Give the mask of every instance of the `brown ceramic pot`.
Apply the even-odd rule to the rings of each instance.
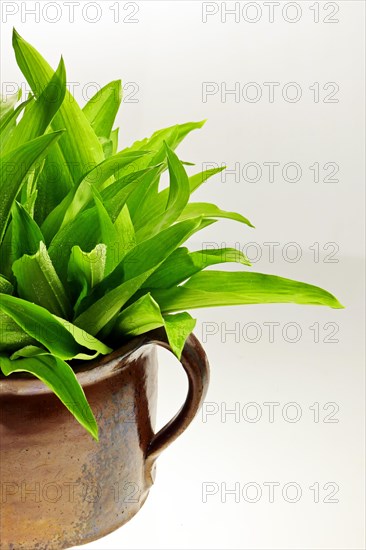
[[[0,550],[58,550],[85,543],[101,537],[120,527],[136,514],[146,499],[154,478],[155,459],[192,421],[203,400],[207,389],[209,374],[208,362],[202,347],[193,335],[188,338],[181,359],[189,381],[188,395],[184,404],[175,417],[159,433],[153,434],[157,401],[157,377],[156,344],[169,349],[165,336],[162,331],[154,331],[131,341],[120,349],[98,361],[85,363],[76,373],[99,424],[100,442],[94,441],[52,393],[38,379],[11,377],[0,380],[0,485],[1,491]]]

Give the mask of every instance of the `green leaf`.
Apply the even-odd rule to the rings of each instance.
[[[33,341],[12,319],[0,310],[0,352],[11,352],[20,346],[29,344]],[[1,275],[0,276],[0,294],[5,294],[12,295],[14,290],[13,286],[9,280]]]
[[[203,220],[196,220],[189,220],[189,224],[177,224],[162,233],[146,242],[146,247],[138,246],[129,253],[111,274],[96,287],[92,293],[81,305],[83,313],[79,315],[75,322],[78,326],[87,327],[94,326],[94,321],[98,320],[98,329],[104,337],[108,335],[112,326],[112,321],[121,308],[130,300],[135,301],[139,296],[134,296],[146,280],[164,260],[181,244],[196,232],[216,221],[207,219]],[[119,284],[121,280],[131,276],[131,271],[127,270],[124,277],[125,266],[135,263],[134,256],[143,258],[145,253],[150,260],[149,270]],[[144,268],[143,260],[140,264],[135,266],[135,273]]]
[[[133,167],[140,157],[147,154],[143,151],[128,154],[121,152],[105,160],[94,168],[86,175],[78,186],[74,196],[66,211],[62,226],[71,221],[88,203],[93,197],[92,192],[92,188],[101,191],[105,183],[110,177],[114,176],[118,178],[123,175],[127,168]]]
[[[130,336],[137,336],[164,325],[164,321],[159,306],[156,301],[152,298],[150,294],[145,294],[135,302],[121,312],[118,316],[113,331],[113,335],[117,337],[121,336],[125,337]]]
[[[117,318],[112,335],[116,338],[137,336],[159,327],[165,328],[170,346],[174,354],[179,358],[187,337],[192,331],[196,322],[188,313],[182,313],[175,315],[168,315],[164,318],[161,313],[158,303],[152,298],[150,294],[146,294],[121,312]]]
[[[168,163],[168,167],[170,179],[169,188],[169,193],[166,210],[173,210],[174,214],[173,221],[175,221],[178,217],[177,213],[183,210],[189,199],[190,194],[188,177],[182,164],[178,157],[165,142],[165,145]]]
[[[164,161],[166,151],[165,153],[164,141],[173,151],[190,132],[196,129],[200,129],[204,125],[205,121],[201,121],[199,122],[191,122],[173,126],[156,131],[151,137],[135,142],[129,147],[123,150],[125,153],[142,150],[147,150],[152,152],[150,154],[139,160],[136,170],[140,170],[148,167],[149,166],[156,165]]]
[[[123,241],[124,234],[119,234],[108,213],[99,194],[95,189],[94,192],[94,199],[98,214],[101,231],[101,240],[106,246],[106,252],[105,275],[108,275],[116,266],[119,262],[118,258],[121,241]]]
[[[20,297],[43,307],[52,313],[66,318],[70,318],[72,308],[65,290],[54,268],[46,247],[43,242],[40,242],[37,252],[33,256],[25,255],[13,263],[13,272],[16,278],[17,282],[18,293]]]
[[[141,274],[121,284],[108,292],[99,299],[92,300],[90,306],[75,319],[75,324],[83,330],[88,330],[89,333],[96,335],[105,328],[107,324],[111,321],[124,305],[136,292],[152,271],[152,269],[146,273]]]
[[[115,222],[124,205],[126,204],[130,205],[130,201],[131,195],[135,193],[140,187],[144,185],[145,178],[149,177],[153,177],[161,171],[161,165],[153,167],[150,167],[146,169],[129,174],[119,179],[101,191],[101,197],[113,222]],[[130,212],[130,207],[128,207],[128,208]]]
[[[64,284],[67,282],[67,268],[72,248],[77,245],[86,252],[91,251],[100,241],[100,227],[96,208],[92,208],[81,213],[78,217],[59,232],[56,235],[48,247],[49,254],[57,273]]]
[[[59,145],[67,168],[71,171],[71,163],[73,163],[72,178],[74,182],[79,181],[83,176],[87,167],[93,164],[99,164],[104,157],[102,148],[96,135],[86,117],[71,94],[66,90],[65,100],[52,122],[52,128],[56,130],[62,128],[67,130]],[[49,82],[53,75],[53,70],[40,54],[14,30],[13,37],[13,45],[17,61],[20,68],[36,96],[40,95]]]
[[[138,217],[143,209],[146,195],[149,193],[150,188],[154,187],[159,182],[160,176],[166,168],[165,162],[138,172],[137,173],[142,175],[139,185],[128,198],[127,204],[135,229],[137,229],[136,221]],[[167,200],[167,196],[164,205],[165,207]],[[164,210],[163,209],[158,211],[160,212]]]
[[[217,207],[216,205],[208,203],[189,203],[185,208],[181,215],[179,219],[182,220],[193,218],[199,215],[212,218],[225,218],[240,222],[245,224],[252,228],[254,227],[249,220],[240,214],[235,212],[230,212],[224,211]]]
[[[18,90],[17,92],[9,96],[5,97],[1,95],[0,96],[0,120],[10,112],[14,111],[14,108],[17,102],[20,100],[21,96],[21,90]]]
[[[189,180],[190,189],[191,193],[193,192],[201,186],[206,180],[215,175],[218,173],[222,172],[222,171],[227,168],[224,166],[220,166],[222,167],[218,167],[206,170],[198,173],[190,177]]]
[[[69,322],[64,319],[54,316],[54,317],[73,337],[78,344],[82,346],[88,350],[94,351],[94,354],[86,353],[81,352],[74,358],[78,359],[89,360],[95,358],[99,354],[105,355],[111,353],[113,350],[97,339],[89,333],[77,326]]]
[[[13,262],[25,254],[31,255],[36,254],[39,249],[40,245],[44,238],[40,229],[37,224],[22,205],[16,201],[13,206],[12,213],[12,240]]]
[[[75,183],[79,182],[87,170],[103,161],[104,157],[103,148],[89,122],[72,95],[66,90],[65,99],[52,121],[52,130],[67,129],[59,143],[48,155],[43,172],[38,182],[39,190],[35,212],[37,221],[40,226],[47,215],[60,202]],[[40,95],[54,74],[53,70],[40,54],[14,30],[13,37],[13,46],[18,64],[36,97]]]
[[[163,313],[196,308],[265,303],[290,303],[328,306],[334,308],[339,308],[343,307],[332,294],[316,286],[271,275],[247,272],[229,272],[209,271],[196,274],[185,284],[171,289],[153,291],[152,295],[159,304]]]
[[[12,271],[12,264],[15,259],[13,255],[12,236],[12,223],[13,222],[9,221],[2,243],[0,245],[0,263],[2,275],[4,276],[13,283],[14,281],[14,277]]]
[[[38,192],[34,210],[35,219],[40,227],[51,212],[54,209],[60,204],[69,191],[73,188],[74,184],[70,170],[74,165],[66,162],[64,158],[61,150],[58,144],[50,150],[37,180],[37,186]]]
[[[44,134],[61,105],[64,99],[66,90],[66,74],[62,57],[58,68],[37,100],[29,104],[22,118],[7,141],[3,151],[5,153],[20,146],[26,142],[31,140]]]
[[[137,238],[140,242],[149,236],[158,233],[176,221],[184,210],[188,202],[190,195],[190,191],[188,177],[182,164],[176,155],[167,144],[165,144],[170,178],[169,189],[169,193],[167,198],[167,202],[161,215],[156,216],[153,210],[144,217],[136,219],[135,226],[137,233]]]
[[[1,275],[0,276],[0,293],[7,294],[12,294],[14,289],[12,283],[6,278]]]
[[[106,256],[107,250],[105,244],[98,244],[91,252],[87,253],[82,251],[79,246],[73,246],[68,266],[68,282],[75,283],[79,291],[79,295],[74,307],[74,311],[77,311],[79,305],[82,299],[99,283],[103,280],[105,272]]]
[[[18,347],[29,344],[33,344],[35,339],[47,348],[52,354],[65,360],[74,358],[81,359],[93,359],[98,353],[107,354],[112,350],[86,332],[68,322],[53,315],[47,310],[40,306],[21,299],[17,297],[0,294],[0,310],[14,321],[25,332],[32,338],[28,339],[21,338],[21,343]],[[89,350],[94,351],[93,355],[86,352]]]
[[[62,281],[66,282],[67,274],[67,265],[72,247],[78,245],[85,251],[91,251],[101,240],[101,229],[97,210],[95,206],[85,210],[78,215],[75,219],[56,234],[49,247],[49,253],[56,270]],[[132,174],[115,182],[101,192],[102,201],[110,217],[115,224],[130,194],[139,184],[139,179],[136,174]],[[131,243],[131,234],[125,232],[119,235],[119,240],[123,239],[123,250],[127,250]],[[126,213],[123,213],[124,221],[126,220]],[[117,252],[122,257],[121,251]],[[119,220],[117,225],[121,225]]]
[[[186,340],[193,330],[196,324],[196,320],[191,317],[187,312],[185,312],[172,315],[164,315],[165,327],[169,343],[174,354],[180,359]]]
[[[169,187],[159,192],[154,199],[154,200],[148,209],[140,208],[135,217],[135,227],[144,227],[144,225],[149,219],[154,218],[163,213],[167,203],[170,190],[170,187]],[[225,169],[225,167],[219,167],[200,172],[188,178],[190,193],[194,191],[209,178]],[[138,206],[140,207],[140,203],[143,202],[143,197],[138,197]],[[130,206],[130,200],[129,202],[129,208]]]
[[[99,137],[100,142],[102,145],[104,154],[106,159],[116,154],[118,149],[118,135],[119,129],[117,128],[111,132],[111,137],[109,138]]]
[[[94,439],[98,441],[98,427],[94,416],[86,399],[85,394],[72,369],[69,365],[57,357],[50,355],[46,355],[42,353],[41,355],[33,356],[15,360],[11,360],[6,357],[0,356],[0,366],[3,373],[7,376],[15,372],[27,372],[37,377],[51,389],[82,426],[91,434]]]
[[[22,110],[30,103],[34,101],[34,99],[31,95],[27,100],[23,102],[15,109],[8,112],[1,118],[0,123],[0,154],[2,154],[5,146],[11,134],[14,130],[16,126],[16,121]]]
[[[147,192],[138,196],[139,190],[135,192],[139,207],[137,211],[131,210],[135,228],[137,232],[137,240],[143,240],[152,230],[155,234],[164,226],[164,217],[169,220],[169,214],[165,212],[168,201],[171,185],[168,188],[164,189],[151,198],[151,201],[148,207],[144,207],[144,200]],[[225,167],[206,170],[188,178],[188,195],[196,189],[205,181],[210,177],[222,171]],[[215,213],[221,216],[224,214],[226,218],[229,213],[221,212],[216,208]],[[187,192],[186,181],[184,175],[183,177],[185,192]],[[239,215],[236,215],[240,217],[239,221],[246,219]],[[182,201],[182,205],[186,206],[187,202]],[[174,220],[174,214],[170,219]],[[128,204],[130,208],[130,198]],[[143,204],[142,208],[139,206]],[[160,220],[163,220],[162,224]]]
[[[35,342],[35,340],[19,327],[19,325],[10,317],[3,312],[0,306],[0,352],[11,353],[20,348],[24,346],[29,345]],[[1,294],[0,299],[1,301]]]
[[[130,152],[144,149],[151,151],[150,155],[147,155],[139,160],[135,167],[136,170],[141,170],[148,167],[162,163],[165,160],[166,154],[165,142],[173,151],[190,132],[203,126],[206,121],[192,122],[173,126],[155,132],[150,138],[145,138],[144,140],[135,142],[132,146],[123,151]],[[132,220],[135,226],[138,219],[144,216],[153,210],[155,206],[158,194],[159,179],[155,178],[150,183],[139,198],[139,208],[131,211]]]
[[[127,205],[124,205],[116,220],[114,224],[116,231],[118,237],[117,237],[115,245],[115,260],[113,263],[113,269],[120,263],[127,253],[135,247],[137,243],[136,238],[134,227],[131,219]]]
[[[13,360],[21,358],[37,356],[42,355],[48,355],[48,351],[44,349],[37,346],[32,345],[28,345],[23,347],[15,352],[10,356],[10,360],[14,361]]]
[[[146,154],[145,152],[130,153],[132,154],[117,153],[116,155],[105,160],[87,173],[78,186],[74,187],[63,200],[50,214],[42,226],[42,230],[48,243],[54,237],[57,232],[73,221],[76,217],[88,204],[93,198],[92,188],[100,192],[103,188],[103,184],[112,176],[118,177],[118,174],[135,163],[137,159]]]
[[[113,129],[110,135],[111,147],[111,151],[109,156],[115,155],[117,153],[118,149],[119,129],[120,128]]]
[[[18,148],[0,157],[0,194],[1,198],[0,205],[0,245],[4,234],[12,206],[22,186],[25,177],[38,161],[44,157],[48,150],[60,137],[63,132],[54,132],[34,139],[24,144]]]
[[[197,218],[175,224],[153,237],[136,245],[123,259],[113,272],[95,289],[103,292],[118,285],[121,280],[126,281],[135,277],[152,269],[155,270],[171,253],[191,236],[201,223],[201,218]]]
[[[23,205],[26,210],[31,216],[33,219],[34,215],[34,210],[35,204],[38,194],[37,184],[39,176],[43,169],[44,161],[42,161],[36,166],[29,176],[27,176],[24,183],[18,196],[18,201]]]
[[[113,125],[122,100],[122,85],[120,80],[116,80],[111,82],[98,91],[88,102],[83,109],[84,114],[90,123],[95,132],[98,137],[102,137],[109,138],[111,134]]]
[[[211,265],[230,262],[234,262],[249,266],[251,265],[246,256],[239,250],[231,248],[210,249],[193,252],[189,252],[187,248],[179,248],[170,255],[164,262],[143,285],[144,288],[169,288],[181,283],[200,271]]]
[[[179,246],[192,234],[201,223],[201,218],[179,223],[162,232],[157,236],[137,245],[134,249],[130,251],[112,273],[94,289],[83,313],[75,320],[75,324],[90,331],[90,326],[93,330],[92,334],[98,334],[136,292],[157,267]]]

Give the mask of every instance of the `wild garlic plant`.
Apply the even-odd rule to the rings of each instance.
[[[179,358],[187,336],[195,327],[195,321],[187,311],[195,308],[277,302],[285,302],[342,307],[334,296],[315,286],[270,275],[251,272],[249,259],[238,250],[229,248],[190,251],[183,245],[190,237],[224,217],[241,223],[248,232],[252,224],[241,214],[224,211],[212,203],[191,201],[191,195],[207,180],[223,169],[216,168],[188,175],[184,164],[173,151],[190,132],[203,126],[203,122],[179,124],[155,132],[152,136],[118,152],[118,128],[112,129],[121,101],[121,82],[117,80],[105,85],[82,109],[67,89],[65,67],[62,58],[55,72],[38,52],[14,31],[13,44],[17,62],[32,91],[28,98],[22,101],[18,94],[0,101],[0,367],[3,374],[24,373],[37,377],[49,386],[82,425],[97,439],[98,427],[75,374],[75,365],[109,353],[127,340],[158,327],[164,328],[172,350]],[[236,271],[204,270],[208,267],[234,261],[240,266]],[[160,184],[160,178],[167,170],[169,183],[164,189]]]

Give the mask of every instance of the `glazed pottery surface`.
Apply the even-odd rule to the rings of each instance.
[[[1,501],[0,524],[0,550],[58,550],[85,543],[101,537],[120,527],[136,514],[146,499],[154,479],[155,459],[188,425],[197,413],[206,393],[209,375],[207,359],[201,346],[193,335],[188,338],[181,359],[189,381],[188,397],[177,415],[155,436],[154,430],[157,401],[157,377],[156,344],[169,349],[165,334],[158,330],[134,339],[117,351],[98,361],[84,363],[76,372],[99,425],[99,442],[94,441],[46,386],[35,378],[0,378],[0,477]]]

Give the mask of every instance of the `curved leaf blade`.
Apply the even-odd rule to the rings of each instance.
[[[200,226],[201,218],[190,220],[176,224],[149,240],[139,244],[127,254],[122,261],[109,276],[96,287],[90,296],[90,300],[86,300],[85,308],[75,321],[76,325],[89,330],[92,325],[95,334],[102,330],[137,291],[158,266]]]
[[[37,100],[29,104],[23,116],[19,122],[8,140],[3,150],[4,153],[16,148],[30,140],[44,134],[61,105],[64,99],[66,91],[66,73],[62,57],[60,64],[45,88],[37,99]]]
[[[67,167],[70,171],[74,182],[79,181],[84,174],[88,166],[97,164],[103,161],[104,157],[102,147],[90,124],[70,92],[66,90],[65,99],[52,122],[52,128],[56,130],[61,128],[67,130],[59,144]],[[32,89],[33,93],[38,97],[52,78],[54,71],[37,50],[27,42],[14,30],[13,37],[13,45],[17,61],[20,68]]]
[[[231,262],[238,263],[248,266],[251,265],[248,259],[240,250],[229,248],[210,249],[193,252],[189,252],[187,248],[179,248],[168,257],[164,262],[143,285],[144,288],[169,288],[177,285],[188,279],[195,274],[212,265]]]
[[[216,167],[202,171],[189,177],[190,190],[192,194],[196,189],[197,189],[206,181],[213,176],[221,172],[226,169],[226,166],[222,166],[220,167]]]
[[[31,337],[31,344],[36,340],[46,347],[52,354],[62,359],[67,360],[75,358],[86,359],[84,358],[92,359],[99,353],[108,354],[111,350],[101,342],[94,338],[89,334],[68,322],[53,315],[47,310],[42,307],[17,297],[0,294],[0,311],[8,316],[25,332]],[[88,349],[94,352],[91,354],[87,353]]]
[[[119,172],[125,170],[136,162],[136,160],[145,155],[145,152],[139,152],[127,154],[120,152],[97,165],[86,174],[82,179],[66,196],[63,200],[49,215],[42,225],[42,229],[48,242],[52,240],[56,234],[75,219],[93,199],[93,189],[100,192],[103,188],[103,184],[110,178],[114,176],[118,177]]]
[[[12,206],[23,184],[24,179],[33,166],[44,157],[49,149],[61,136],[63,132],[59,131],[41,136],[26,143],[4,155],[0,157],[0,194],[1,198],[0,205],[0,244],[1,244],[9,217]]]
[[[151,209],[146,216],[136,220],[135,225],[137,232],[136,236],[138,241],[142,241],[152,235],[158,233],[176,221],[184,210],[189,200],[190,194],[189,180],[183,165],[171,148],[164,142],[167,157],[169,174],[170,178],[166,205],[161,203],[160,194],[156,197],[155,204],[163,207],[162,213],[156,213],[156,209]]]
[[[209,271],[196,274],[185,284],[171,289],[153,291],[152,295],[164,313],[182,310],[209,307],[271,303],[289,303],[327,306],[338,309],[343,307],[333,295],[319,287],[304,283],[276,276],[249,272],[229,272]]]
[[[10,296],[13,292],[14,288],[11,282],[6,278],[1,275],[0,276],[0,293],[6,294],[10,294]]]
[[[13,262],[25,254],[30,255],[36,254],[39,249],[40,244],[44,239],[43,235],[39,227],[24,207],[16,201],[12,210],[12,217],[11,234],[12,240]]]
[[[26,254],[13,263],[13,272],[16,278],[17,282],[18,293],[20,297],[43,307],[53,314],[66,318],[70,318],[72,309],[66,292],[54,268],[46,247],[41,240],[36,253],[31,256]]]
[[[28,104],[34,102],[33,96],[30,96],[27,100],[23,102],[13,110],[9,111],[1,118],[0,123],[0,153],[2,154],[5,146],[11,134],[14,130],[16,125],[16,120],[21,112],[25,109]]]
[[[99,90],[87,103],[83,108],[83,112],[86,117],[99,138],[103,137],[108,138],[110,137],[115,119],[122,101],[122,84],[120,80],[116,80],[109,83]]]
[[[105,244],[98,244],[91,252],[87,253],[82,251],[79,246],[74,246],[72,249],[68,266],[68,282],[75,283],[78,289],[78,297],[74,306],[74,311],[76,312],[81,301],[93,288],[95,286],[103,280],[105,273],[105,269],[107,249]]]
[[[252,228],[254,227],[249,220],[240,214],[235,212],[228,212],[222,210],[214,204],[208,203],[189,203],[185,208],[182,213],[179,219],[182,220],[189,219],[198,215],[198,211],[202,215],[206,217],[215,218],[225,218],[233,220],[247,225]]]
[[[137,336],[159,327],[165,328],[170,346],[173,352],[179,359],[186,340],[189,334],[193,331],[196,321],[186,312],[163,317],[158,304],[149,293],[143,296],[120,313],[116,320],[112,335],[116,338]]]
[[[7,97],[0,94],[0,123],[4,117],[10,112],[13,112],[16,104],[20,99],[21,97],[21,90],[19,90],[19,91]]]
[[[20,359],[12,360],[0,355],[0,367],[5,376],[7,376],[15,372],[27,372],[37,377],[51,389],[65,406],[73,415],[78,422],[87,430],[94,439],[98,441],[98,428],[95,418],[87,401],[85,394],[72,369],[68,364],[57,357],[42,352],[38,355],[35,355]]]

